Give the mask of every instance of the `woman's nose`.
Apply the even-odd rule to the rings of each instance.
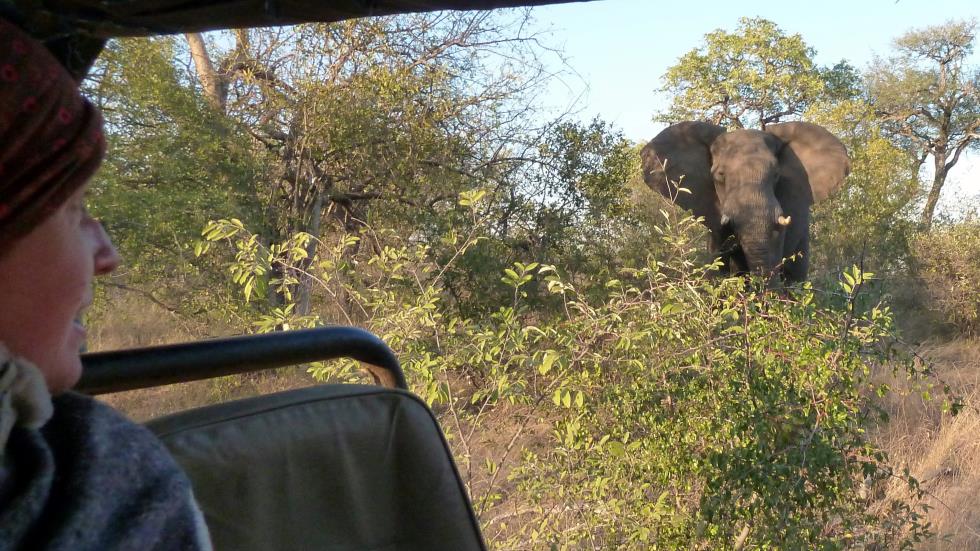
[[[105,275],[115,270],[118,266],[120,262],[120,257],[116,249],[101,223],[96,220],[97,232],[97,246],[94,261],[94,271],[95,275]]]

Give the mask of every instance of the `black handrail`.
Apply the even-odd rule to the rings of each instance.
[[[86,394],[102,394],[197,380],[345,357],[356,359],[366,364],[376,383],[408,390],[397,356],[383,341],[368,331],[351,327],[322,327],[310,329],[252,335],[134,349],[82,354],[83,376],[75,389]]]

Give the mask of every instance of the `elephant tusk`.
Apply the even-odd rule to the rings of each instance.
[[[791,222],[791,216],[779,216],[777,220],[777,223],[781,226],[785,227],[789,225]]]

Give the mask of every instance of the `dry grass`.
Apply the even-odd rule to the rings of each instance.
[[[926,495],[923,501],[930,509],[926,517],[939,537],[921,545],[919,549],[932,551],[973,550],[980,549],[980,506],[977,499],[980,494],[980,340],[959,339],[943,344],[930,343],[921,346],[919,351],[933,366],[938,376],[952,387],[953,392],[962,398],[966,407],[955,417],[943,413],[940,399],[927,401],[904,381],[892,381],[894,387],[901,392],[892,395],[886,406],[890,418],[888,424],[880,428],[877,437],[895,464],[907,468],[919,480]],[[904,484],[893,483],[886,490],[885,497],[900,499],[908,495]]]
[[[96,351],[149,346],[179,342],[212,335],[199,333],[201,328],[193,325],[161,307],[136,295],[117,292],[113,292],[108,300],[109,306],[91,314],[92,319],[87,320],[89,350]]]
[[[231,376],[214,379],[104,395],[99,398],[139,422],[187,409],[215,403],[313,385],[314,381],[303,367],[292,367],[266,372]],[[233,329],[216,324],[193,324],[138,296],[129,294],[118,294],[112,297],[112,308],[99,315],[95,323],[90,323],[89,350],[96,351],[141,347],[198,340],[209,337],[233,335]]]
[[[230,376],[213,379],[123,392],[98,397],[135,420],[141,422],[180,411],[226,401],[310,386],[315,382],[303,367],[291,367],[269,372]]]

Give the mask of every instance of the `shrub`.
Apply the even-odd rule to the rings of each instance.
[[[923,290],[927,297],[927,304],[929,308],[942,314],[946,321],[965,334],[976,334],[980,329],[980,221],[965,221],[916,236],[913,245],[918,274],[923,282]]]
[[[877,399],[889,389],[872,378],[872,372],[889,362],[890,310],[876,303],[864,309],[857,297],[869,274],[852,267],[829,302],[807,286],[791,298],[762,291],[740,279],[706,277],[713,268],[696,261],[703,243],[691,217],[676,220],[664,210],[657,254],[642,266],[615,270],[617,277],[588,283],[606,288],[607,293],[585,293],[556,266],[516,262],[497,277],[507,299],[490,316],[464,317],[448,306],[441,280],[449,267],[432,262],[427,245],[384,246],[366,261],[343,261],[350,236],[332,246],[322,242],[312,258],[306,258],[308,237],[263,248],[245,228],[228,221],[208,226],[208,239],[235,241],[239,252],[232,273],[247,291],[272,266],[304,260],[327,298],[344,295],[361,315],[362,324],[384,338],[399,354],[412,387],[439,412],[488,538],[496,549],[652,548],[685,549],[906,548],[929,533],[919,511],[909,504],[920,496],[915,479],[891,468],[886,454],[871,442],[865,429],[880,420]],[[911,499],[872,504],[865,490],[889,477],[906,481]],[[260,329],[320,323],[316,316],[297,317],[288,304],[259,320]],[[461,256],[480,239],[477,220],[451,240]],[[348,378],[355,365],[316,366],[318,378]],[[528,300],[531,286],[550,294],[554,301]],[[550,433],[531,435],[532,427],[550,426]],[[284,285],[283,278],[272,278],[267,285]],[[460,202],[476,204],[475,194]],[[909,362],[907,377],[917,377]]]
[[[861,491],[865,480],[891,473],[885,454],[869,441],[863,429],[876,417],[876,396],[887,391],[870,380],[873,369],[887,358],[875,345],[891,331],[888,308],[875,307],[864,313],[820,307],[809,289],[793,301],[745,289],[741,281],[666,277],[655,265],[639,272],[643,286],[612,282],[621,292],[605,304],[587,304],[552,275],[552,286],[566,296],[573,315],[549,327],[542,337],[548,349],[561,351],[547,374],[555,378],[551,417],[556,419],[552,449],[545,453],[529,453],[515,475],[521,490],[537,507],[534,518],[510,544],[510,548],[534,547],[575,548],[577,543],[604,548],[661,546],[667,548],[841,549],[873,544],[894,549],[925,534],[917,512],[899,502],[878,516],[869,515]],[[864,279],[854,270],[851,282]],[[851,295],[860,286],[849,283]]]

